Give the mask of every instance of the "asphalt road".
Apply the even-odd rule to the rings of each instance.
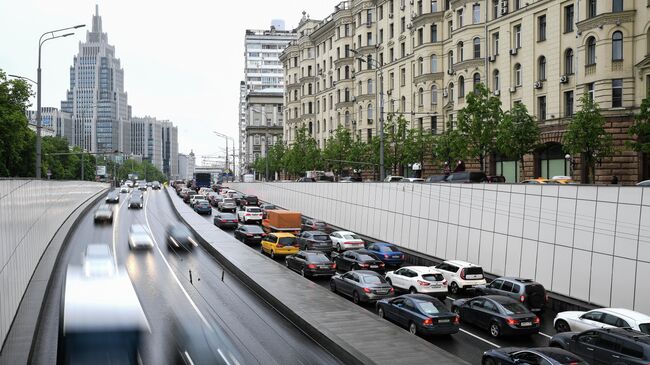
[[[200,247],[187,253],[167,249],[165,231],[167,225],[180,223],[162,190],[145,192],[144,209],[126,209],[127,194],[121,194],[120,204],[115,206],[114,221],[112,225],[94,225],[93,220],[94,209],[81,219],[60,257],[60,263],[55,270],[54,281],[46,301],[41,330],[36,339],[37,343],[32,359],[34,364],[50,364],[56,355],[59,303],[66,266],[81,264],[82,254],[87,243],[106,243],[111,245],[118,264],[126,267],[151,327],[151,333],[146,339],[141,354],[143,364],[163,364],[172,363],[170,340],[174,341],[170,334],[169,324],[177,317],[188,323],[199,325],[201,321],[222,335],[224,352],[230,351],[240,364],[340,364],[339,360],[308,337],[239,281],[226,274],[222,282],[223,268],[207,253]],[[130,251],[128,244],[128,231],[131,224],[144,224],[152,233],[156,247],[150,251]]]
[[[433,345],[442,349],[473,364],[481,364],[481,358],[484,351],[495,348],[516,346],[517,347],[539,347],[548,345],[548,339],[556,332],[553,328],[553,320],[556,313],[548,309],[540,315],[541,321],[541,333],[530,336],[504,337],[495,339],[491,337],[487,331],[461,322],[460,332],[450,336],[441,336],[425,338]],[[311,280],[329,289],[329,279],[325,278],[312,278]],[[447,306],[451,308],[451,302],[455,299],[463,297],[472,296],[467,294],[461,294],[457,296],[448,296],[446,302]],[[374,305],[364,305],[364,308],[375,313]],[[255,254],[262,255],[259,251],[259,245],[250,245],[256,250]],[[212,221],[212,216],[204,215],[205,219]],[[284,258],[277,258],[277,262],[283,262]],[[229,234],[233,235],[233,230],[227,230]],[[350,306],[356,305],[350,300]],[[213,207],[213,214],[218,210]],[[390,268],[387,270],[393,270],[397,268]],[[270,257],[265,256],[270,260]]]

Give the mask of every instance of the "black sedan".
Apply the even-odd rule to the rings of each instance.
[[[328,276],[330,277],[336,274],[336,264],[331,261],[325,254],[319,251],[301,251],[297,253],[299,254],[287,256],[285,259],[286,266],[290,269],[300,273],[303,277],[312,276]]]
[[[422,294],[407,294],[391,299],[384,299],[377,301],[376,307],[379,317],[387,319],[407,328],[411,334],[435,335],[444,335],[457,333],[459,329],[459,316],[451,311],[439,300],[430,296]]]
[[[168,226],[166,234],[167,238],[167,243],[168,249],[173,250],[177,249],[182,248],[188,251],[192,250],[194,247],[198,247],[198,243],[189,229],[184,225],[178,224]]]
[[[234,232],[235,238],[241,241],[246,244],[257,244],[261,243],[262,238],[267,235],[259,225],[240,225]],[[235,214],[231,214],[234,218],[236,222]]]
[[[355,304],[363,302],[373,302],[382,299],[388,298],[394,296],[394,290],[381,275],[373,271],[365,270],[356,270],[341,274],[336,274],[330,280],[330,288],[333,292],[352,297]]]
[[[504,347],[505,348],[492,349],[484,352],[482,359],[482,365],[505,365],[528,364],[563,365],[569,364],[574,365],[587,365],[588,363],[579,357],[563,349],[554,347],[530,348]]]
[[[341,271],[358,270],[370,270],[382,273],[385,271],[385,264],[373,255],[369,253],[354,251],[345,251],[344,253],[336,255],[333,252],[333,259],[337,265],[337,269]]]
[[[509,297],[494,295],[489,295],[466,299],[461,299],[455,300],[452,304],[452,311],[460,315],[461,321],[489,330],[490,335],[496,338],[503,335],[513,335],[534,334],[539,332],[540,328],[540,319],[526,307],[517,301]]]
[[[329,253],[333,250],[333,246],[332,241],[328,235],[320,231],[305,231],[297,236],[297,241],[300,246],[303,250],[315,250]]]
[[[227,213],[217,212],[213,218],[213,224],[219,228],[224,229],[233,229],[238,227],[238,221],[236,215],[232,213]]]

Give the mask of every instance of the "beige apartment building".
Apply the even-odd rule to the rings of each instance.
[[[352,0],[339,3],[332,14],[322,21],[311,20],[304,14],[297,30],[299,38],[288,46],[281,55],[286,79],[284,140],[291,143],[300,127],[305,126],[322,149],[338,125],[343,125],[353,131],[358,139],[366,140],[378,136],[382,102],[384,113],[400,113],[408,119],[411,126],[437,135],[455,121],[458,111],[465,106],[465,97],[477,83],[484,83],[493,94],[501,99],[504,111],[519,102],[524,103],[541,125],[543,146],[525,160],[525,176],[519,176],[517,163],[494,155],[490,159],[490,173],[505,175],[510,182],[539,176],[572,175],[578,178],[581,169],[579,156],[569,156],[562,151],[562,136],[566,125],[579,106],[579,98],[586,93],[598,103],[608,122],[608,131],[613,134],[618,151],[615,156],[603,157],[597,167],[598,181],[605,182],[617,175],[623,183],[635,182],[650,176],[650,158],[625,149],[627,130],[650,86],[650,0]],[[425,165],[425,175],[439,173],[440,166]]]

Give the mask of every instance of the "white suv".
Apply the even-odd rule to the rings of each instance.
[[[207,199],[205,195],[198,195],[198,194],[191,197],[189,203],[190,207],[194,208],[193,207],[197,200],[205,200]]]
[[[263,218],[263,214],[262,210],[258,207],[254,206],[246,206],[241,209],[237,211],[237,217],[240,222],[246,223],[250,221],[261,222]]]
[[[390,271],[386,273],[386,279],[393,287],[409,291],[412,294],[421,293],[431,294],[444,302],[448,291],[447,286],[447,281],[444,277],[441,272],[432,268],[423,266],[409,266],[400,268],[394,271]]]
[[[434,267],[436,269],[440,271],[448,282],[448,288],[451,293],[456,294],[461,290],[470,289],[477,285],[485,285],[486,281],[484,277],[482,267],[467,262],[456,260],[447,260]]]

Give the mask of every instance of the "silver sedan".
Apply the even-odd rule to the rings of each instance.
[[[151,236],[149,232],[145,226],[140,224],[135,224],[130,226],[129,233],[129,245],[130,249],[152,249],[154,244]]]

